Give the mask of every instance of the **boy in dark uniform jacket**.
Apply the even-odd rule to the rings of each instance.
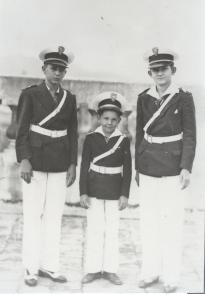
[[[118,253],[119,249],[118,242],[119,218],[119,210],[126,208],[128,201],[131,177],[131,165],[130,142],[117,128],[122,112],[122,96],[114,92],[104,92],[99,95],[98,100],[98,110],[100,125],[93,133],[88,134],[85,140],[83,149],[80,178],[80,187],[81,203],[82,207],[87,208],[87,242],[85,262],[85,270],[87,273],[81,282],[88,283],[98,278],[102,277],[117,285],[123,284],[116,273],[118,268]]]
[[[65,53],[63,46],[52,50],[45,50],[40,53],[40,58],[44,63],[42,68],[45,75],[45,81],[41,84],[37,86],[32,86],[22,91],[18,105],[18,129],[16,141],[16,149],[17,159],[20,164],[20,173],[23,180],[23,207],[24,221],[23,244],[23,262],[26,269],[25,278],[25,283],[30,286],[36,286],[38,275],[47,277],[57,282],[66,282],[66,278],[58,273],[59,269],[59,249],[61,225],[61,221],[66,193],[66,187],[70,186],[75,180],[75,172],[77,161],[77,123],[76,100],[75,96],[68,91],[63,89],[60,84],[66,73],[66,68],[73,59],[72,53]]]
[[[137,105],[136,148],[135,160],[136,176],[136,180],[140,188],[141,233],[143,254],[141,278],[138,286],[145,288],[158,280],[160,272],[164,281],[164,288],[165,292],[171,292],[175,290],[179,280],[181,252],[182,241],[181,243],[183,219],[185,189],[189,184],[192,167],[195,154],[196,138],[195,111],[193,99],[191,94],[176,86],[172,81],[172,77],[176,70],[174,63],[177,55],[172,52],[166,51],[161,51],[157,48],[153,48],[153,52],[148,56],[149,68],[148,72],[150,76],[154,81],[154,85],[139,95]]]

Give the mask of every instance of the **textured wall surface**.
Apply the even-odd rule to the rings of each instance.
[[[72,93],[76,94],[78,103],[85,102],[89,102],[99,93],[105,91],[117,91],[123,95],[125,95],[129,103],[134,103],[136,100],[136,95],[141,91],[147,87],[147,85],[139,84],[133,84],[114,82],[95,81],[77,80],[64,80],[63,84],[65,88],[70,90]],[[21,90],[31,85],[40,83],[42,79],[35,78],[23,77],[1,76],[0,79],[0,94],[1,98],[11,99],[14,104],[17,104],[18,98]]]
[[[132,137],[132,144],[131,144],[133,159],[134,159],[135,126],[136,116],[136,108],[137,94],[145,89],[150,85],[121,83],[97,81],[65,80],[64,83],[64,87],[68,89],[73,93],[76,94],[78,105],[85,102],[90,106],[92,101],[99,92],[112,90],[117,91],[126,96],[128,103],[128,108],[132,110],[132,111],[128,119],[128,127]],[[192,92],[194,97],[196,108],[197,130],[197,147],[196,158],[194,164],[192,179],[192,184],[190,188],[190,196],[187,202],[187,207],[196,207],[204,209],[205,205],[204,200],[204,187],[203,183],[205,166],[205,139],[204,135],[205,123],[205,92],[202,86],[189,86],[183,88]],[[15,163],[10,161],[15,160],[14,145],[10,143],[6,136],[6,131],[11,120],[11,110],[6,106],[0,105],[0,162],[1,176],[3,180],[0,181],[0,191],[3,186],[6,191],[12,186],[16,186],[16,191],[18,186],[18,185],[13,182],[17,180],[11,172],[11,171],[16,169]],[[22,89],[31,85],[40,83],[41,79],[21,77],[10,77],[2,76],[0,79],[0,98],[7,104],[17,104],[19,95]],[[69,191],[68,201],[75,202],[79,200],[78,183],[78,177],[76,182]],[[136,185],[133,178],[131,189],[131,197],[130,202],[134,203],[138,202],[138,194]],[[86,133],[86,128],[80,130],[81,134],[79,137],[79,157],[81,152],[83,140]],[[9,175],[10,180],[7,181]],[[80,156],[79,158],[79,165],[80,163]]]

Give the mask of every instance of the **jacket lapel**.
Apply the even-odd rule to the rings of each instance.
[[[168,95],[166,94],[173,95],[173,97],[171,99],[165,106],[162,110],[160,114],[156,120],[164,115],[166,112],[171,106],[172,105],[178,101],[179,97],[179,88],[175,83],[171,84],[165,92],[163,96]],[[156,85],[154,85],[148,90],[147,94],[157,99],[161,99],[159,97],[159,95],[156,90]],[[166,101],[165,99],[164,103]],[[166,98],[167,99],[169,96]]]
[[[180,98],[179,92],[176,92],[172,98],[165,106],[162,110],[158,117],[154,120],[148,128],[148,130],[151,126],[151,128],[155,125],[157,124],[158,120],[162,118],[165,114],[166,115],[167,110],[174,104],[177,103]],[[173,96],[173,93],[172,94]]]
[[[174,104],[178,102],[179,98],[179,93],[175,93],[173,97],[172,98],[168,103],[162,110],[158,118],[162,117],[170,107]]]
[[[60,114],[66,105],[67,104],[66,101],[68,98],[68,93],[66,90],[66,99],[64,103],[61,108],[60,112],[58,113],[48,121],[45,124],[45,126],[49,126],[49,124],[54,122],[57,118],[58,120]],[[64,90],[60,87],[59,96],[59,102],[58,104],[60,103],[62,99],[64,94]],[[56,105],[54,102],[54,106],[53,110],[52,108],[50,112],[51,112],[59,105]]]
[[[43,82],[43,83],[39,85],[38,89],[38,93],[37,98],[40,103],[43,107],[45,109],[49,112],[53,111],[56,106],[56,104],[55,104],[51,95],[45,84],[45,82]]]

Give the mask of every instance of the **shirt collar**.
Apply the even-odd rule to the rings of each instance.
[[[117,127],[114,132],[111,134],[109,138],[122,135],[121,131],[120,131]],[[100,126],[93,132],[98,133],[102,134],[105,138],[106,137],[103,131],[102,126]]]
[[[172,83],[163,94],[163,96],[167,95],[168,94],[174,94],[179,92],[179,88],[176,84]],[[147,94],[148,94],[153,97],[157,99],[161,99],[161,96],[160,98],[159,94],[156,89],[156,85],[154,85],[148,90]]]
[[[50,88],[46,82],[45,83],[45,84],[48,90],[50,91]],[[60,91],[60,87],[58,87],[57,91],[54,93],[59,93]]]

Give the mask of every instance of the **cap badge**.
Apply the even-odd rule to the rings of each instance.
[[[59,54],[63,54],[63,53],[65,50],[66,49],[62,46],[59,46],[58,48],[58,52]]]
[[[115,93],[111,93],[110,98],[113,102],[114,101],[117,99],[117,94]]]
[[[154,55],[158,55],[159,49],[156,47],[155,46],[152,50],[152,51]]]

